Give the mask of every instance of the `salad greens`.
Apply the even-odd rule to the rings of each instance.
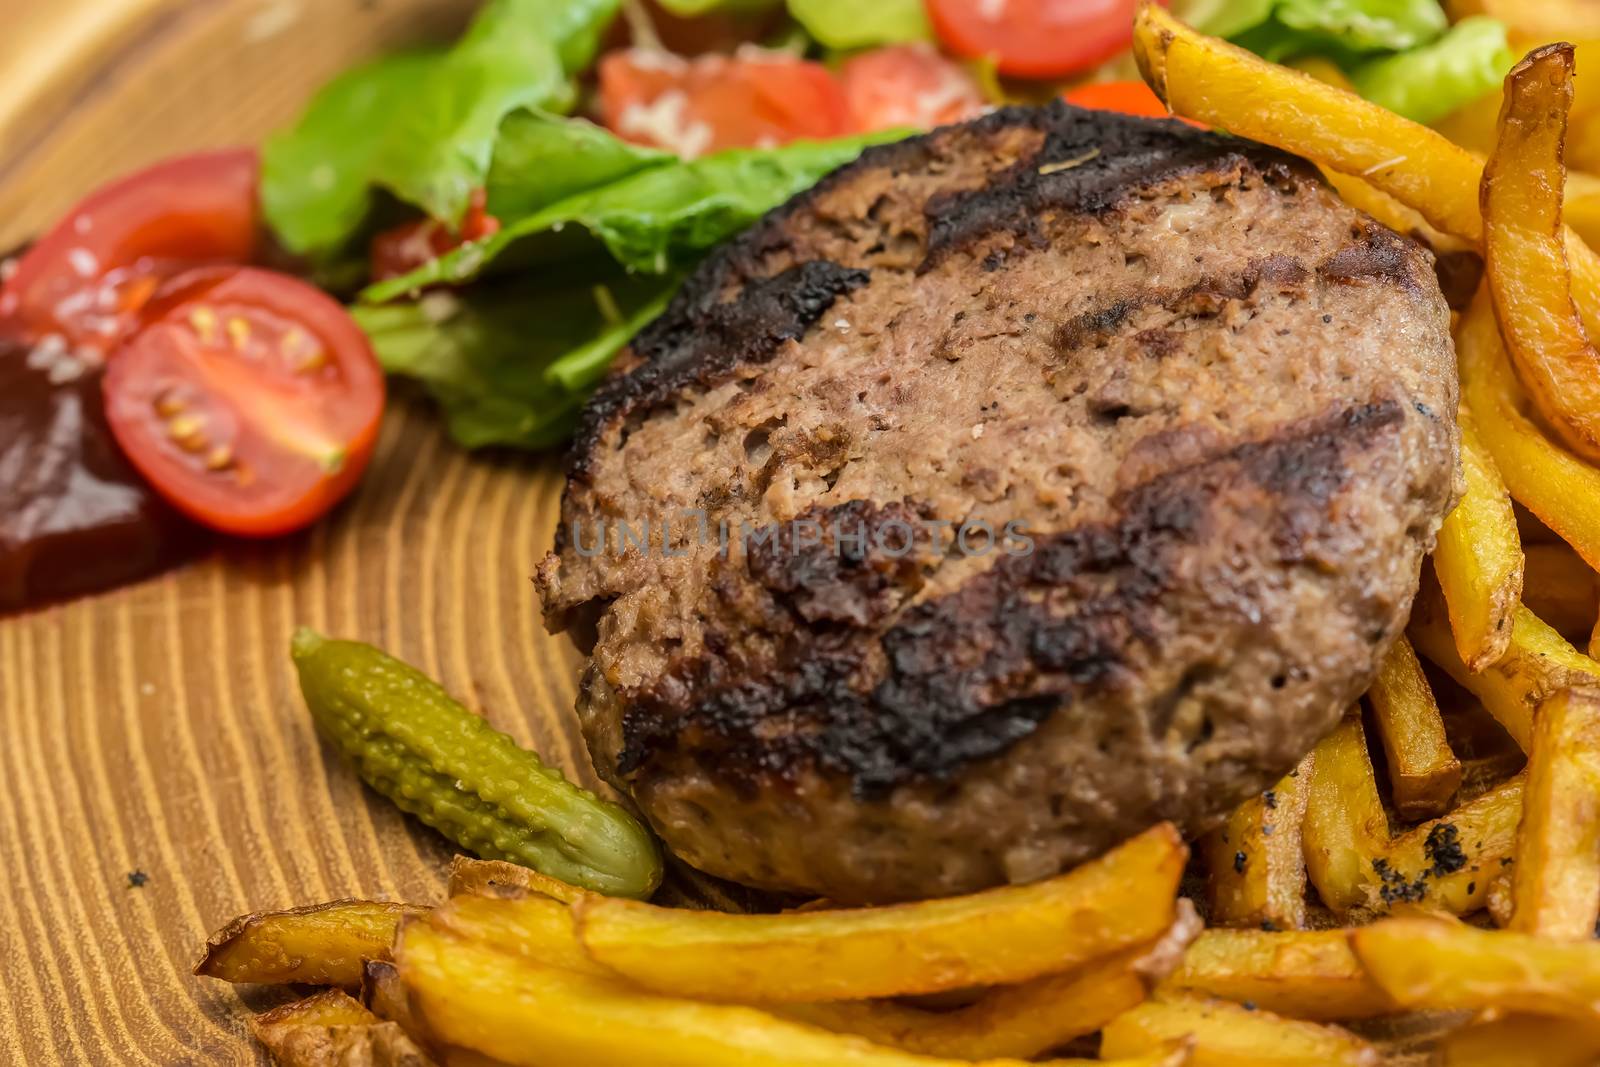
[[[321,258],[337,252],[357,234],[370,211],[372,187],[381,187],[439,219],[455,222],[463,216],[473,191],[485,185],[503,120],[523,107],[564,114],[577,103],[575,76],[593,61],[601,36],[619,10],[619,0],[489,0],[458,44],[446,52],[413,54],[382,60],[347,73],[322,92],[294,128],[268,141],[263,153],[263,205],[268,220],[288,250]]]
[[[819,142],[796,142],[776,148],[731,150],[692,161],[666,157],[617,175],[617,180],[592,187],[520,217],[504,217],[505,227],[491,238],[447,253],[412,274],[373,286],[363,296],[378,303],[440,282],[459,283],[476,278],[481,270],[519,242],[542,235],[558,235],[572,223],[596,236],[623,269],[660,274],[688,265],[706,251],[740,231],[770,209],[812,185],[826,173],[855,158],[866,145],[906,136],[903,130]],[[596,143],[611,135],[575,120],[566,120],[570,128],[584,127],[583,137]],[[620,163],[628,149],[619,141],[611,158]],[[557,154],[544,164],[553,171],[561,162]],[[538,250],[522,248],[524,257]]]
[[[1432,122],[1497,88],[1514,61],[1503,24],[1488,18],[1467,19],[1452,29],[1439,0],[1191,0],[1178,11],[1202,31],[1227,38],[1271,60],[1286,61],[1313,54],[1338,61],[1364,96],[1419,122]]]
[[[934,40],[923,0],[870,0],[866,4],[856,0],[788,0],[788,12],[813,38],[826,47],[840,50],[901,43]]]
[[[558,446],[569,434],[579,406],[621,348],[664,308],[678,282],[677,276],[638,276],[588,286],[552,284],[544,280],[509,279],[458,293],[439,291],[409,303],[355,306],[351,312],[372,340],[381,365],[390,373],[418,381],[443,409],[452,438],[469,448],[497,445],[536,449]]]

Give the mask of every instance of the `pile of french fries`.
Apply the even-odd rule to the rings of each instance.
[[[214,935],[196,973],[242,983],[329,987],[255,1018],[255,1033],[289,1067],[413,1065],[564,1067],[901,1067],[1034,1062],[1225,1065],[1429,1063],[1497,1067],[1600,1063],[1600,661],[1600,351],[1600,260],[1563,219],[1567,131],[1574,104],[1572,47],[1539,47],[1513,72],[1495,122],[1452,121],[1483,136],[1482,153],[1367,103],[1345,89],[1203,37],[1148,2],[1138,16],[1135,51],[1147,79],[1176,114],[1313,159],[1345,198],[1392,227],[1483,258],[1485,283],[1457,320],[1465,496],[1446,522],[1407,635],[1393,648],[1366,700],[1292,772],[1189,850],[1171,826],[1157,826],[1098,860],[1046,882],[896,907],[846,909],[817,904],[769,916],[677,909],[601,897],[504,863],[456,859],[446,902],[433,908],[353,901],[240,918]]]

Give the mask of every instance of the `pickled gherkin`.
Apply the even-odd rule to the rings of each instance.
[[[480,858],[510,861],[605,895],[647,898],[660,882],[663,865],[652,834],[625,810],[577,786],[448,695],[431,678],[368,644],[330,639],[303,627],[293,636],[292,651],[303,694],[319,731],[352,761],[362,780],[400,807]]]

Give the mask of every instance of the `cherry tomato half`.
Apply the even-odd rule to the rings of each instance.
[[[226,533],[269,537],[301,528],[328,511],[354,488],[373,451],[384,403],[385,383],[367,338],[342,306],[319,290],[288,276],[251,268],[207,268],[171,279],[145,309],[144,326],[111,360],[103,383],[107,415],[114,437],[143,476],[171,503],[198,521]]]
[[[372,280],[376,282],[403,276],[462,245],[487,238],[500,231],[501,221],[486,211],[486,190],[480,189],[473,193],[466,216],[457,230],[436,220],[426,219],[402,225],[376,234],[371,244]]]
[[[733,56],[709,55],[689,60],[668,53],[630,49],[615,51],[602,58],[599,67],[601,109],[605,126],[623,138],[672,150],[687,159],[733,147],[772,146],[803,138],[825,139],[850,132],[849,112],[839,80],[819,64],[747,46]]]
[[[857,55],[843,63],[840,74],[855,130],[866,132],[904,127],[923,129],[973,118],[984,111],[987,102],[979,85],[963,66],[946,58],[929,45],[920,43],[880,48]]]
[[[139,311],[164,279],[200,265],[249,262],[257,248],[259,231],[258,192],[260,165],[254,150],[232,150],[176,158],[112,183],[87,197],[23,256],[0,295],[0,317],[15,319],[25,337],[36,340],[55,333],[80,357],[103,358],[139,323]]]
[[[924,0],[937,37],[953,52],[971,58],[993,56],[1000,74],[1040,79],[1064,77],[1096,67],[1130,46],[1136,0]]]
[[[1112,111],[1135,116],[1158,118],[1169,118],[1173,117],[1164,103],[1145,83],[1133,81],[1086,84],[1063,94],[1063,98],[1067,103],[1089,109]]]

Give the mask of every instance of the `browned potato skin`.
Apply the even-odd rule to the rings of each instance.
[[[383,1022],[346,993],[331,990],[279,1007],[252,1020],[252,1031],[282,1067],[435,1067],[434,1062],[394,1023]]]
[[[387,959],[399,924],[406,916],[422,914],[426,909],[405,904],[356,900],[343,900],[277,912],[256,913],[239,917],[212,935],[193,973],[236,983],[329,985],[351,990],[360,989],[366,959]]]
[[[510,896],[532,892],[570,904],[584,895],[584,890],[520,865],[498,860],[482,860],[457,854],[450,863],[447,895]]]

